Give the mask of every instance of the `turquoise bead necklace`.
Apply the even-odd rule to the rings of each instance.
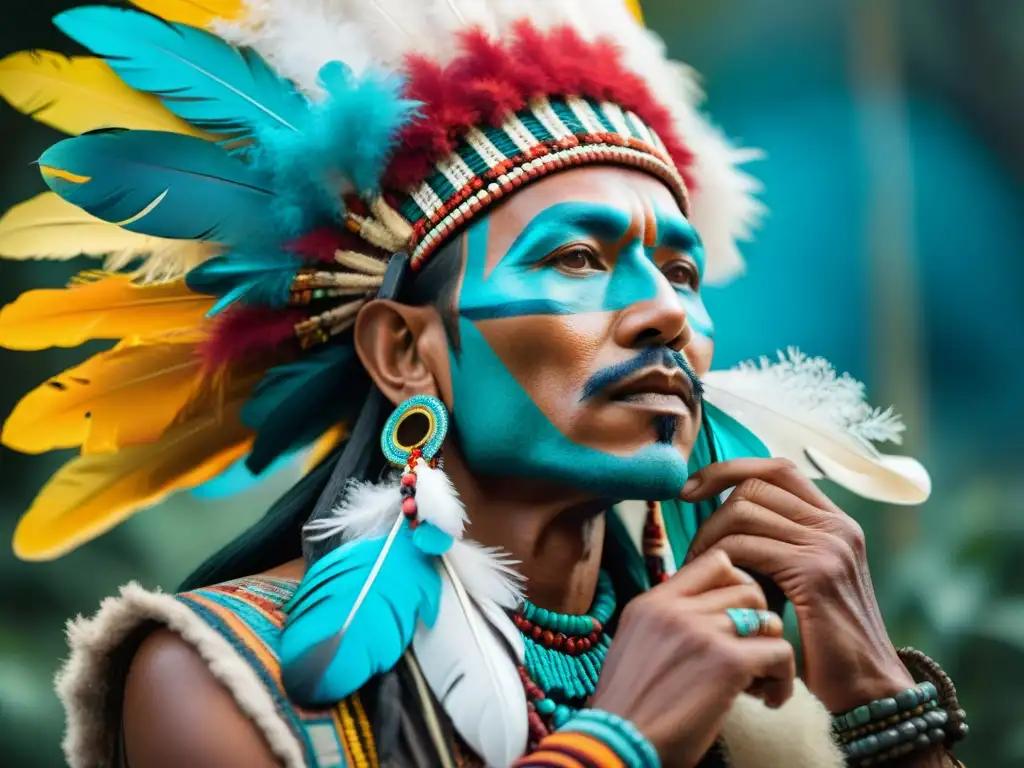
[[[524,600],[513,620],[524,637],[525,647],[524,667],[520,671],[529,701],[531,738],[538,741],[548,732],[566,723],[595,691],[602,665],[611,641],[603,628],[616,609],[615,591],[610,576],[601,570],[592,607],[587,615],[571,615],[546,610]]]

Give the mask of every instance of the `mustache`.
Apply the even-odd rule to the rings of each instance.
[[[691,382],[695,402],[700,402],[703,396],[704,386],[687,359],[681,352],[662,346],[644,348],[635,358],[605,368],[592,375],[584,385],[581,400],[590,399],[600,394],[610,387],[644,369],[661,365],[671,369],[676,368],[682,369]]]

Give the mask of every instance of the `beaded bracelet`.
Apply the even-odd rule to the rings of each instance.
[[[661,768],[660,759],[652,744],[630,721],[608,712],[596,709],[581,709],[559,730],[581,733],[600,740],[615,752],[628,768]]]
[[[897,650],[898,657],[916,680],[924,680],[933,684],[938,690],[939,705],[949,716],[945,727],[946,739],[944,744],[950,750],[955,743],[964,739],[970,731],[966,721],[967,715],[960,705],[958,700],[955,686],[950,678],[935,661],[920,651],[911,647],[904,647]]]
[[[943,710],[933,709],[919,716],[915,716],[904,722],[876,734],[872,734],[844,745],[847,756],[861,765],[870,765],[888,760],[908,752],[940,744],[945,740],[945,732],[943,728],[949,716]]]
[[[846,713],[833,717],[833,727],[840,735],[856,733],[873,725],[885,723],[892,718],[898,718],[896,722],[921,713],[926,709],[934,708],[938,703],[938,692],[936,686],[930,682],[925,682],[890,697],[879,699],[858,707]]]

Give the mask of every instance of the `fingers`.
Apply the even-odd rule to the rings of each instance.
[[[724,551],[708,552],[705,556],[698,557],[683,567],[666,582],[656,587],[652,591],[662,591],[672,593],[678,596],[695,596],[715,589],[746,584],[756,584],[753,578],[734,566]]]
[[[680,493],[680,498],[685,501],[694,502],[708,499],[740,484],[749,479],[757,479],[786,491],[807,503],[822,510],[837,511],[837,507],[810,480],[803,476],[792,462],[780,459],[753,459],[749,458],[714,463],[691,476]]]
[[[722,613],[731,608],[746,608],[758,610],[767,610],[767,602],[763,590],[755,583],[751,583],[712,590],[692,599],[693,604],[697,609],[710,614],[717,613]]]
[[[796,544],[810,544],[814,539],[814,534],[807,526],[799,524],[776,512],[747,499],[730,497],[729,501],[706,521],[698,530],[687,553],[687,559],[696,558],[711,549],[718,541],[731,535],[740,534],[763,537]],[[791,497],[799,504],[807,506],[803,502]],[[786,492],[779,490],[778,493],[790,496]]]
[[[787,701],[792,695],[796,670],[793,648],[787,641],[779,638],[757,637],[738,639],[735,651],[744,656],[755,681],[750,692],[763,698],[767,705],[777,708]]]
[[[782,571],[800,561],[801,545],[747,534],[733,534],[718,540],[704,556],[708,556],[718,551],[724,552],[729,558],[735,564],[774,578]]]

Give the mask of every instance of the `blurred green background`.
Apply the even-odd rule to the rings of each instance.
[[[960,757],[971,767],[1008,768],[1024,764],[1024,571],[1018,558],[1024,551],[1024,440],[1024,353],[1024,271],[1022,197],[1024,150],[1020,98],[1024,90],[1024,3],[1019,0],[715,0],[644,0],[648,23],[666,38],[672,53],[704,73],[712,113],[729,135],[768,152],[753,170],[764,180],[771,216],[756,242],[747,247],[748,274],[731,287],[707,292],[718,330],[718,368],[793,344],[868,382],[873,402],[895,405],[910,425],[906,447],[932,470],[935,494],[925,506],[914,509],[889,508],[834,494],[868,531],[874,581],[894,642],[917,645],[940,661],[958,684],[973,732]],[[63,720],[50,681],[64,651],[62,625],[70,615],[94,612],[100,599],[130,579],[169,589],[222,543],[252,522],[295,477],[286,469],[246,495],[226,501],[178,496],[56,563],[26,564],[0,553],[0,764],[17,768],[62,766],[59,743]],[[59,136],[0,103],[0,210],[44,189],[31,162]],[[0,448],[0,537],[8,541],[18,517],[65,455],[25,456]],[[0,15],[0,56],[28,46],[73,52],[48,20],[72,2],[37,0],[31,3],[4,2]],[[6,413],[28,389],[101,347],[28,353],[0,351],[0,411]],[[0,302],[31,287],[58,286],[92,261],[0,264]]]

